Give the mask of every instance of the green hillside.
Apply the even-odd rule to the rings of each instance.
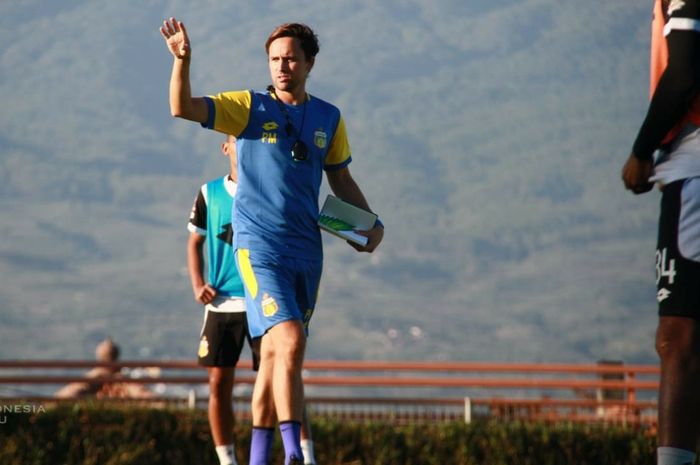
[[[301,2],[202,5],[181,1],[43,3],[32,0],[0,4],[0,95],[4,101],[0,119],[0,225],[4,239],[0,245],[0,358],[89,357],[96,342],[109,333],[122,344],[125,357],[192,357],[202,312],[191,296],[185,265],[186,219],[199,184],[225,171],[227,162],[217,153],[222,136],[170,117],[166,95],[171,62],[157,28],[171,14],[186,22],[193,42],[193,93],[204,94],[231,89],[264,88],[268,81],[263,43],[273,26],[290,19],[308,22],[320,34],[321,48],[308,91],[338,105],[343,110],[353,150],[352,173],[386,226],[385,241],[375,255],[359,255],[337,238],[325,234],[326,255],[320,305],[312,324],[308,357],[412,359],[579,361],[614,358],[638,362],[654,362],[652,335],[656,323],[652,265],[658,192],[637,199],[623,190],[618,174],[646,108],[648,33],[651,2],[569,3],[549,0]]]

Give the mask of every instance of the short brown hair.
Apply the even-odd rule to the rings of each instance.
[[[304,52],[307,61],[314,58],[319,51],[319,45],[318,38],[314,32],[309,26],[299,23],[285,23],[275,28],[268,38],[265,44],[266,53],[269,53],[270,44],[275,40],[282,37],[291,37],[299,39],[301,43],[301,47]]]

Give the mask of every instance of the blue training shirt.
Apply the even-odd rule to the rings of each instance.
[[[318,200],[323,170],[341,169],[352,162],[345,127],[340,112],[336,107],[311,95],[302,105],[286,105],[266,92],[236,91],[205,97],[209,108],[209,119],[203,126],[237,137],[238,187],[234,209],[234,248],[242,248],[301,258],[322,259],[322,241],[317,222],[319,212]],[[298,138],[309,148],[307,160],[295,161],[290,152]],[[293,127],[291,132],[286,131],[287,117]]]

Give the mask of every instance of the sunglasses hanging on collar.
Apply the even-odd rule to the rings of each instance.
[[[285,128],[286,136],[291,139],[292,137],[296,136],[296,140],[293,145],[291,151],[292,159],[296,162],[304,161],[308,159],[308,146],[300,139],[305,119],[306,105],[304,105],[302,116],[302,122],[299,132],[297,133],[292,123],[285,105],[278,97],[273,86],[269,85],[267,88],[269,94],[277,101],[278,105],[286,120]]]

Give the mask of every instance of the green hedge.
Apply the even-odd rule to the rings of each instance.
[[[591,464],[596,465],[654,464],[655,439],[645,431],[577,425],[551,425],[516,423],[478,422],[473,424],[423,425],[395,427],[390,425],[353,423],[315,418],[313,428],[316,456],[320,465],[442,465],[450,464],[527,465]],[[4,465],[76,465],[161,464],[166,465],[217,464],[205,412],[168,409],[153,409],[98,403],[82,403],[43,408],[35,413],[0,413],[0,463]],[[236,426],[238,463],[247,464],[250,425],[242,423]],[[276,464],[284,463],[279,438],[273,450]]]

